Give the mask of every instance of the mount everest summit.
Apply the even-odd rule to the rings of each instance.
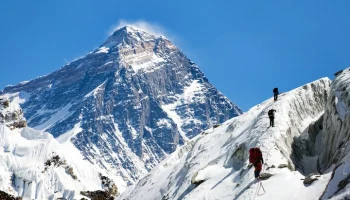
[[[71,143],[81,152],[83,157],[91,163],[111,175],[121,177],[118,182],[120,189],[134,183],[167,156],[180,146],[206,129],[239,115],[243,112],[213,86],[195,64],[184,55],[180,50],[164,37],[157,37],[141,30],[127,26],[114,32],[98,49],[50,74],[12,86],[7,86],[0,94],[10,96],[19,100],[28,126],[42,132],[48,132],[56,138],[60,144]]]

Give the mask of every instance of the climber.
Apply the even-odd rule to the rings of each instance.
[[[261,178],[260,175],[260,173],[262,169],[262,164],[264,164],[264,163],[261,150],[258,148],[251,148],[249,151],[249,162],[253,164],[254,168],[255,168],[254,173],[255,178],[257,179]]]
[[[274,96],[274,101],[277,101],[279,92],[278,93],[278,88],[274,88],[273,90]]]
[[[275,114],[273,114],[277,111],[273,109],[271,109],[268,111],[268,115],[270,120],[270,128],[271,126],[274,127],[274,122]]]

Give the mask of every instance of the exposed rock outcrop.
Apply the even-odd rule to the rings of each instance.
[[[317,175],[319,174],[312,173],[308,175],[307,175],[303,181],[303,182],[305,185],[309,185],[313,183],[314,181],[318,180]]]
[[[83,195],[90,198],[92,200],[114,200],[114,197],[110,195],[107,191],[103,191],[100,190],[96,191],[83,191],[82,190],[81,195]]]
[[[22,200],[22,198],[20,197],[15,197],[6,193],[2,191],[0,191],[0,199],[3,200]]]
[[[11,129],[20,128],[26,127],[27,125],[26,119],[24,118],[22,109],[21,109],[17,103],[10,102],[18,98],[15,94],[14,96],[9,95],[11,96],[4,95],[6,96],[0,96],[0,123],[5,125]]]

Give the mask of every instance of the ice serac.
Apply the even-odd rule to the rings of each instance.
[[[243,112],[213,86],[199,69],[197,65],[186,57],[180,50],[164,37],[157,37],[140,30],[127,26],[116,31],[97,49],[84,57],[70,63],[55,72],[15,86],[7,86],[2,93],[19,93],[19,97],[23,100],[22,107],[30,127],[51,133],[61,142],[72,141],[89,161],[100,166],[112,174],[116,174],[124,178],[125,182],[132,183],[162,160],[166,155],[175,151],[178,146],[184,144],[184,141],[197,135],[203,130],[239,115]]]
[[[331,81],[327,78],[323,78],[288,92],[281,94],[278,101],[274,102],[272,98],[252,108],[242,115],[229,120],[217,127],[209,129],[192,139],[184,146],[172,154],[155,168],[144,178],[140,180],[138,184],[124,192],[118,199],[132,200],[141,199],[147,200],[160,199],[174,200],[207,199],[213,200],[218,199],[222,200],[265,199],[273,200],[288,199],[318,199],[322,194],[331,176],[330,172],[319,176],[316,181],[310,186],[303,183],[304,175],[300,170],[295,170],[296,166],[293,158],[295,139],[308,136],[310,124],[316,123],[322,117],[330,89]],[[259,183],[254,180],[254,168],[248,166],[248,149],[259,146],[262,151],[264,159],[263,171],[266,177],[272,175],[269,179],[262,181],[264,191]],[[269,127],[268,109],[276,109],[275,127]],[[316,167],[316,162],[312,163]]]
[[[69,200],[86,198],[79,192],[94,191],[106,192],[110,196],[116,196],[118,191],[114,180],[119,181],[118,177],[107,175],[100,169],[84,159],[80,152],[72,143],[68,142],[61,144],[49,133],[37,130],[27,127],[16,127],[11,125],[15,121],[23,119],[18,116],[13,118],[13,122],[7,121],[0,121],[0,191],[5,192],[1,194],[0,199],[5,199],[4,194],[7,193],[25,200],[37,199],[44,200],[65,199]],[[0,96],[0,98],[5,98],[8,100],[4,108],[0,103],[0,111],[17,113],[21,109],[18,103],[18,96],[15,95],[11,96]],[[108,185],[105,183],[108,179]]]
[[[325,111],[323,124],[324,130],[322,134],[322,152],[320,156],[320,161],[321,169],[326,172],[331,171],[332,173],[332,177],[323,196],[323,199],[350,199],[350,149],[350,94],[350,67],[337,73],[334,81],[332,82],[330,96],[328,99]]]

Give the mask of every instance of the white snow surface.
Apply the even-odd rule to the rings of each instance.
[[[128,189],[117,198],[121,200],[148,200],[163,199],[180,200],[184,199],[207,200],[257,199],[276,200],[289,199],[302,200],[317,199],[323,194],[332,173],[323,174],[309,186],[304,185],[301,179],[305,177],[300,173],[293,170],[294,166],[291,157],[293,137],[299,137],[308,126],[323,114],[325,103],[324,92],[329,93],[330,79],[324,78],[286,93],[281,94],[278,101],[274,102],[272,98],[252,108],[242,115],[227,121],[217,128],[212,128],[190,140],[182,147],[178,149],[156,167],[136,185]],[[261,148],[265,162],[262,171],[274,174],[270,179],[260,181],[266,192],[260,187],[260,183],[254,180],[253,168],[248,169],[248,149],[257,146]],[[275,122],[275,127],[269,127],[267,111],[272,108],[277,110]],[[290,166],[291,170],[287,168],[276,168],[281,164],[286,164]],[[191,182],[203,182],[197,186]],[[240,149],[242,159],[238,156]],[[273,165],[277,167],[267,169]]]
[[[185,87],[184,90],[183,94],[174,96],[174,97],[177,101],[173,103],[169,104],[165,104],[161,105],[162,108],[167,114],[176,124],[182,137],[186,142],[188,139],[185,132],[183,131],[181,127],[185,124],[191,122],[189,121],[194,119],[185,118],[181,118],[176,111],[177,107],[183,105],[185,102],[185,104],[189,104],[193,102],[201,102],[205,101],[203,93],[205,93],[204,89],[203,91],[204,86],[197,81],[199,80],[194,80],[190,85]],[[198,120],[196,120],[195,123],[202,123]]]
[[[44,131],[48,129],[54,124],[58,121],[68,117],[71,115],[71,111],[70,113],[69,110],[72,106],[71,104],[67,104],[66,106],[60,109],[56,110],[51,110],[49,111],[44,109],[37,111],[36,115],[39,115],[43,113],[50,112],[55,113],[48,119],[46,119],[44,123],[34,127],[32,127],[38,130]]]
[[[19,103],[24,103],[25,100],[20,98],[19,95],[19,93],[15,93],[13,94],[8,94],[0,96],[0,99],[2,99],[2,102],[0,102],[1,103],[5,101],[10,101],[9,107],[5,108],[1,105],[0,113],[4,115],[7,113],[13,113],[13,112],[21,110]]]
[[[97,51],[96,53],[95,51],[95,54],[104,53],[108,53],[109,52],[109,48],[104,46],[100,47]]]
[[[16,123],[26,121],[21,108],[19,105],[20,103],[24,103],[26,99],[20,98],[20,97],[19,93],[16,93],[12,94],[0,95],[0,123],[1,123],[8,126],[12,126]],[[3,105],[3,103],[5,103],[8,102],[8,106]]]
[[[105,171],[92,164],[85,159],[77,148],[67,139],[76,133],[81,127],[77,126],[61,139],[62,145],[49,133],[27,127],[10,130],[5,123],[0,123],[0,190],[15,196],[21,196],[24,200],[31,199],[42,200],[62,198],[69,200],[85,198],[89,198],[80,195],[80,191],[89,191],[104,190],[100,178],[100,174],[107,176],[119,186],[120,191],[123,191],[124,181],[117,177],[112,177],[106,174]],[[5,108],[6,112],[15,111],[21,109],[18,103],[22,102],[17,93],[2,99],[10,99],[9,107]],[[59,156],[63,164],[59,166],[50,165],[50,167],[44,164],[55,156]],[[73,173],[78,178],[74,179],[72,175],[66,172],[68,167],[73,169]]]
[[[85,160],[78,150],[71,144],[66,143],[63,147],[56,141],[51,134],[28,128],[10,130],[4,125],[0,125],[0,190],[7,192],[16,196],[21,196],[25,199],[54,199],[62,197],[70,199],[82,198],[79,191],[88,191],[101,190],[101,181],[99,177],[99,170]],[[45,162],[57,154],[61,159],[66,161],[66,165],[72,167],[74,174],[78,177],[75,181],[65,170],[64,166],[56,167],[50,166],[45,171]]]
[[[121,62],[126,66],[131,66],[131,67],[134,71],[136,74],[139,70],[150,71],[156,70],[155,69],[155,67],[159,66],[160,62],[161,63],[166,61],[161,57],[157,56],[154,52],[145,50],[145,51],[138,53],[125,55],[121,57]]]
[[[335,102],[336,109],[341,120],[344,121],[345,117],[350,113],[350,105],[347,104],[346,101],[349,101],[350,98],[348,94],[350,93],[350,68],[348,68],[342,71],[344,72],[340,74],[333,84],[334,91],[333,91],[335,98],[334,102]],[[347,95],[344,94],[347,93]]]

